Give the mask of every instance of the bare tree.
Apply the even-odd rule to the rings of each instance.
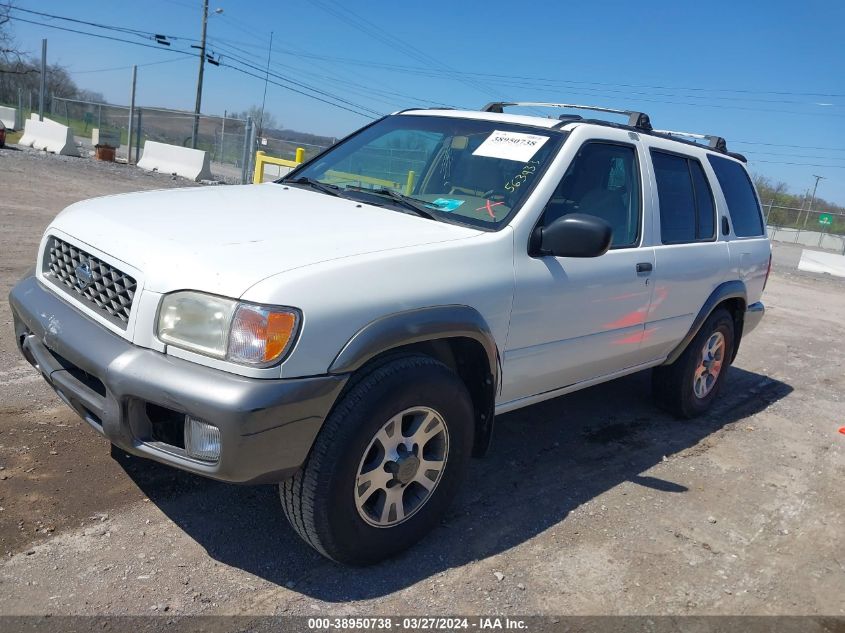
[[[11,17],[10,13],[12,8],[12,3],[4,3],[0,5],[0,72],[10,72],[7,66],[10,61],[19,61],[21,57],[21,52],[13,36],[11,29]]]
[[[262,131],[278,129],[283,126],[278,124],[275,116],[266,109],[263,113],[263,120],[262,115],[261,106],[254,105],[240,113],[234,113],[233,117],[245,119],[250,115],[258,127],[259,135]]]

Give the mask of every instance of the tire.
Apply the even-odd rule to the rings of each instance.
[[[678,417],[687,419],[699,416],[708,410],[720,391],[733,355],[735,336],[734,320],[729,312],[723,308],[717,308],[708,318],[679,358],[673,364],[656,367],[652,374],[652,386],[655,399],[658,405]],[[705,354],[705,345],[709,345],[711,353],[720,342],[721,347],[716,360],[720,360],[717,376],[711,380],[715,363],[708,361],[709,367],[703,361]]]
[[[360,375],[353,376],[351,384],[325,422],[302,469],[294,477],[279,484],[282,505],[289,522],[302,539],[326,557],[343,564],[368,565],[397,554],[421,539],[439,522],[452,501],[463,478],[471,455],[473,439],[473,404],[465,385],[451,369],[429,356],[415,355],[394,357]],[[384,446],[400,440],[413,444],[410,452],[402,445],[395,449]],[[420,443],[404,438],[418,428]],[[420,482],[424,476],[432,487],[430,493]],[[439,469],[423,469],[439,460]],[[401,437],[394,433],[401,428]]]

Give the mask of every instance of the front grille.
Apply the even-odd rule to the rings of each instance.
[[[137,285],[134,278],[71,244],[51,236],[46,248],[44,262],[44,274],[64,291],[82,300],[118,326],[126,329]]]

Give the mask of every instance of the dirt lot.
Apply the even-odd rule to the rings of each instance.
[[[744,342],[720,402],[707,417],[681,424],[656,410],[649,399],[649,374],[640,374],[500,417],[491,455],[474,463],[460,499],[442,525],[420,545],[394,561],[359,571],[332,565],[300,543],[283,518],[274,487],[238,487],[211,482],[122,455],[111,458],[108,446],[62,404],[15,352],[8,306],[0,302],[0,576],[1,614],[213,614],[493,614],[845,614],[845,557],[841,545],[845,524],[845,436],[836,431],[844,424],[845,282],[790,273],[786,266],[776,266],[765,297],[769,311],[760,328]],[[0,152],[0,288],[4,294],[34,261],[37,242],[49,219],[70,202],[95,195],[186,184],[126,168],[7,150]]]

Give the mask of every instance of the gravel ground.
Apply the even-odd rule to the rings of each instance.
[[[760,328],[745,340],[719,403],[705,418],[681,423],[656,410],[649,397],[649,374],[635,375],[499,417],[491,455],[475,462],[456,505],[439,528],[409,553],[369,569],[346,569],[326,561],[298,541],[285,522],[274,486],[240,487],[212,482],[121,454],[110,456],[109,446],[60,402],[15,351],[8,305],[0,303],[0,549],[0,614],[492,614],[845,614],[845,556],[842,552],[845,460],[843,426],[845,281],[794,274],[779,255],[765,295],[768,312]],[[0,149],[0,286],[4,295],[34,260],[38,239],[51,217],[71,202],[96,195],[187,184],[125,167]]]

